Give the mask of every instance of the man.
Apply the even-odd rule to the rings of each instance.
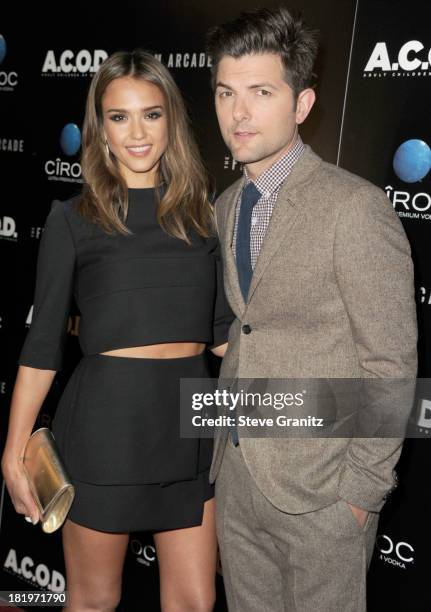
[[[226,294],[236,317],[229,334],[229,346],[221,368],[221,379],[312,377],[367,379],[411,378],[416,375],[416,325],[412,265],[409,246],[401,225],[383,192],[363,179],[321,160],[298,136],[298,125],[304,122],[316,101],[312,81],[317,46],[315,34],[284,8],[273,10],[263,9],[242,14],[237,20],[214,28],[208,34],[208,51],[212,57],[216,113],[224,140],[236,160],[244,165],[244,176],[219,196],[215,208],[224,261]],[[217,433],[211,475],[216,482],[217,528],[228,603],[230,611],[363,612],[366,608],[365,580],[376,534],[379,513],[390,490],[396,486],[395,465],[401,452],[402,438],[321,438],[259,439],[241,436],[240,427]],[[406,420],[411,406],[404,405],[397,417]]]

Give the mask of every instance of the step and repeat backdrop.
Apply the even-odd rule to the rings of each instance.
[[[248,0],[165,0],[155,3],[123,1],[111,11],[104,2],[74,2],[62,13],[43,1],[23,15],[22,8],[10,5],[0,8],[0,255],[3,289],[0,296],[0,450],[5,442],[10,399],[16,374],[18,354],[31,321],[37,251],[46,216],[54,199],[68,199],[81,189],[80,144],[85,99],[92,76],[104,59],[116,50],[144,47],[166,63],[184,94],[205,162],[219,193],[240,176],[241,169],[226,149],[218,132],[209,80],[210,59],[204,52],[204,34],[211,25],[233,18],[251,6]],[[429,266],[431,219],[431,126],[430,117],[431,67],[430,0],[292,0],[286,6],[302,10],[308,22],[320,30],[321,48],[318,63],[318,101],[300,134],[323,158],[371,180],[387,192],[389,206],[395,207],[410,240],[416,269],[417,308],[420,331],[420,377],[431,377],[431,273]],[[431,496],[427,478],[431,470],[430,443],[425,438],[431,434],[431,397],[418,397],[411,427],[412,438],[406,441],[397,469],[400,483],[383,508],[368,581],[369,611],[429,612],[431,596],[427,580],[431,539],[427,523],[431,514]],[[60,534],[46,535],[15,513],[5,487],[0,482],[0,590],[34,590],[60,592],[67,589]],[[124,573],[121,611],[159,610],[157,557],[150,533],[131,533]],[[58,374],[34,427],[50,426],[60,394],[80,356],[78,345],[79,313],[74,306],[69,317],[66,368]],[[219,575],[217,610],[226,611],[222,582]],[[255,6],[278,6],[280,2],[258,1]],[[397,307],[397,287],[393,286],[393,308]],[[23,30],[23,18],[32,28]]]

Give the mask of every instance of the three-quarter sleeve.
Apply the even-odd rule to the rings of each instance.
[[[41,369],[60,370],[62,365],[63,353],[67,330],[67,324],[73,292],[73,287],[75,263],[75,248],[69,225],[65,215],[65,203],[54,201],[46,221],[43,233],[39,247],[32,321],[18,360],[18,364]]]
[[[213,323],[213,344],[207,348],[214,348],[227,342],[230,327],[235,318],[235,316],[230,307],[224,290],[223,267],[220,245],[217,238],[217,243],[214,252],[214,256],[216,260],[216,296]]]

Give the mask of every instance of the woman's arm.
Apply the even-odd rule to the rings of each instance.
[[[214,251],[216,263],[216,297],[214,309],[213,328],[213,341],[212,346],[207,347],[217,356],[223,358],[225,355],[228,345],[228,336],[230,327],[235,318],[227,299],[224,288],[223,275],[223,268],[220,250],[220,245],[217,238],[215,238],[216,244]]]
[[[56,372],[52,370],[43,370],[20,365],[19,367],[12,397],[7,438],[5,447],[1,462],[1,466],[7,487],[16,511],[31,517],[34,524],[39,518],[39,512],[30,492],[22,467],[22,460],[26,443],[32,432],[37,416],[50,388]]]
[[[39,517],[38,509],[33,499],[23,470],[22,459],[27,441],[32,432],[37,416],[49,390],[56,372],[61,366],[67,330],[67,322],[73,290],[74,272],[76,256],[74,244],[70,228],[65,215],[65,208],[63,204],[55,201],[47,218],[39,247],[32,321],[19,357],[19,368],[14,388],[10,410],[8,434],[1,465],[7,487],[16,511],[30,516],[37,521]]]

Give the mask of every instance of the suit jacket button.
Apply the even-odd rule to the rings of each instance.
[[[249,334],[251,333],[251,329],[250,325],[246,324],[242,326],[242,332],[245,334]]]

